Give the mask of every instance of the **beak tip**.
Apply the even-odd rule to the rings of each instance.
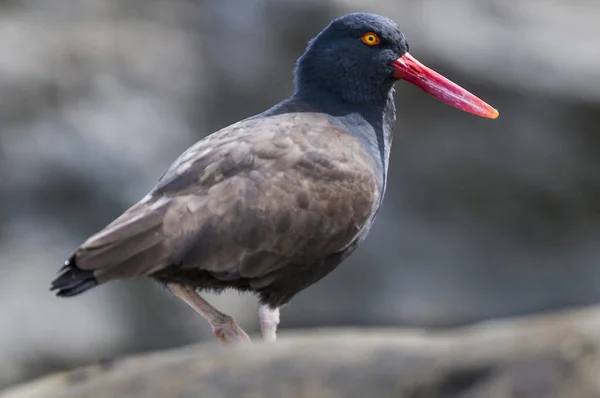
[[[485,111],[484,111],[480,113],[476,113],[480,116],[489,119],[497,119],[499,116],[499,111],[492,107],[487,104],[485,104]]]

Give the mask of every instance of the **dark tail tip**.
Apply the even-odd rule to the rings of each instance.
[[[77,266],[74,253],[65,263],[59,272],[59,276],[52,282],[50,289],[52,291],[56,291],[56,295],[60,297],[69,297],[78,295],[98,285],[98,283],[94,276],[92,271],[81,270]]]

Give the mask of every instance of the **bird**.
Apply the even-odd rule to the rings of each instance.
[[[349,13],[333,20],[309,42],[295,65],[293,94],[269,109],[212,133],[191,146],[176,159],[146,196],[78,247],[59,271],[49,288],[59,297],[76,296],[106,282],[143,277],[150,277],[185,302],[209,322],[214,334],[223,345],[250,343],[251,339],[232,317],[218,310],[200,295],[205,292],[219,293],[227,289],[255,293],[259,302],[258,316],[262,341],[276,342],[281,308],[300,292],[327,276],[354,251],[368,235],[384,198],[396,112],[393,95],[395,83],[402,80],[413,84],[434,97],[463,111],[490,119],[498,118],[499,112],[477,97],[423,64],[410,54],[407,40],[395,22],[383,16],[369,13]]]

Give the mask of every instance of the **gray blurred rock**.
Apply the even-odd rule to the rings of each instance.
[[[600,396],[600,386],[597,375],[600,370],[600,308],[555,315],[488,323],[466,328],[434,333],[416,330],[367,330],[337,329],[289,334],[276,343],[223,348],[212,344],[206,344],[104,362],[97,365],[47,377],[0,393],[0,398],[111,398],[115,397],[142,398],[232,397],[347,398],[377,397],[414,398],[502,398],[509,397],[532,398],[591,398]]]

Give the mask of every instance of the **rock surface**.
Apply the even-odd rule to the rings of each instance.
[[[482,323],[468,327],[443,331],[381,329],[377,330],[335,329],[287,334],[275,345],[258,344],[233,348],[224,348],[211,344],[203,344],[109,361],[70,372],[56,374],[4,392],[0,398],[103,398],[124,397],[133,398],[192,397],[215,398],[236,397],[337,398],[368,397],[431,398],[505,398],[588,398],[600,396],[600,307],[535,317]]]

